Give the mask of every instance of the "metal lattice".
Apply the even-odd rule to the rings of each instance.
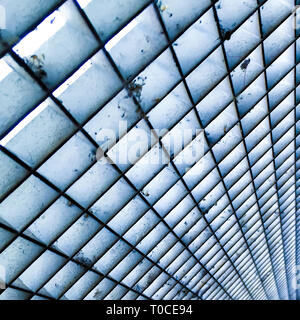
[[[0,13],[6,24],[0,31],[0,278],[3,282],[2,299],[201,299],[299,299],[295,276],[299,258],[298,204],[299,190],[299,53],[297,1],[293,0],[163,0],[159,1],[139,0],[48,0],[0,0]],[[140,143],[142,152],[136,153],[134,163],[115,162],[126,137],[138,137],[140,129],[146,132],[148,139]],[[142,163],[153,155],[169,160],[153,164]],[[115,133],[116,142],[102,135],[106,128]],[[181,140],[183,148],[179,149],[169,142]],[[192,159],[189,163],[181,162],[183,155]],[[188,130],[192,134],[188,137],[181,137]]]

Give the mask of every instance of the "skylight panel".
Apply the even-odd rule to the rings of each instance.
[[[172,55],[171,51],[167,49],[158,57],[146,68],[129,84],[129,94],[136,98],[145,112],[147,112],[158,104],[162,100],[168,95],[171,90],[175,91],[174,86],[178,84],[180,80],[180,75],[177,67]]]
[[[1,189],[0,197],[1,199],[7,195],[9,191],[11,191],[16,184],[24,179],[28,173],[25,169],[5,154],[2,152],[0,152],[0,165],[2,169],[0,175],[0,191]]]
[[[157,5],[160,11],[170,38],[173,39],[189,25],[198,17],[202,15],[208,9],[211,4],[209,0],[204,0],[200,3],[196,0],[189,0],[184,3],[179,0],[173,0],[167,1],[163,0],[161,1],[157,1]]]
[[[57,98],[62,101],[62,102],[67,109],[75,118],[78,122],[83,123],[98,111],[101,106],[109,101],[121,88],[121,82],[117,75],[110,64],[102,51],[97,53],[60,86],[53,94]]]
[[[26,181],[22,183],[20,187],[7,197],[0,205],[1,212],[0,217],[2,221],[12,227],[16,230],[20,230],[36,218],[39,214],[41,209],[45,208],[50,201],[54,199],[55,196],[57,196],[57,192],[52,189],[40,180],[34,176],[30,176]]]
[[[57,237],[67,229],[80,216],[81,212],[79,208],[74,205],[70,206],[70,202],[66,198],[60,197],[52,204],[42,212],[42,214],[31,224],[28,227],[23,233],[29,236],[34,236],[35,238],[48,245]],[[51,229],[47,228],[51,224]]]
[[[262,29],[264,34],[270,33],[272,31],[276,28],[281,21],[289,15],[290,15],[293,9],[294,3],[292,0],[281,0],[277,1],[273,0],[268,0],[262,7],[261,13],[262,19]]]
[[[116,64],[119,68],[124,78],[129,79],[136,75],[146,64],[150,62],[154,55],[166,45],[166,39],[155,13],[153,6],[150,6],[136,18],[137,26],[134,28],[118,41],[109,51]]]
[[[14,51],[25,61],[39,79],[43,81],[48,87],[53,87],[78,65],[81,61],[87,57],[89,53],[97,47],[97,41],[93,37],[91,32],[85,24],[71,1],[68,1],[48,17],[33,31],[25,37],[14,47]],[[53,68],[53,64],[61,66],[58,70]],[[31,46],[32,42],[36,46]]]
[[[1,140],[7,132],[16,126],[16,125],[34,106],[37,103],[44,97],[44,93],[29,75],[9,56],[5,55],[0,61],[0,78],[1,88],[0,93],[1,105],[6,107],[1,107],[0,128]]]
[[[258,14],[254,13],[249,19],[245,21],[237,31],[233,34],[229,40],[225,42],[224,46],[225,46],[229,67],[229,68],[233,68],[237,66],[245,57],[245,55],[251,51],[251,48],[256,48],[260,41],[260,34],[259,27]]]
[[[33,1],[29,0],[19,1],[1,0],[0,4],[5,10],[5,28],[1,30],[0,51],[2,51],[8,46],[18,41],[20,36],[24,34],[38,23],[43,17],[48,15],[54,8],[64,2],[60,0],[50,0],[46,2],[42,2],[38,0]],[[17,16],[22,18],[16,19],[15,17]]]
[[[33,167],[37,165],[66,138],[70,136],[74,132],[75,128],[74,124],[67,117],[52,100],[49,99],[45,101],[28,116],[3,139],[1,140],[1,144],[21,158],[25,162]]]
[[[184,74],[187,73],[201,61],[205,58],[208,53],[218,45],[220,41],[217,26],[215,22],[214,17],[213,10],[211,9],[207,12],[188,29],[183,35],[179,37],[173,45],[177,56]]]
[[[69,188],[66,193],[82,205],[87,206],[91,204],[107,189],[113,183],[119,178],[119,174],[109,163],[105,158],[102,158],[97,162]],[[87,187],[90,190],[87,193]],[[95,157],[95,154],[90,156]],[[99,178],[101,182],[99,183]]]
[[[102,41],[106,41],[113,36],[116,31],[121,29],[124,26],[123,30],[127,30],[124,32],[122,32],[122,36],[128,32],[137,23],[135,23],[128,28],[125,28],[130,25],[129,20],[134,16],[143,8],[145,8],[150,1],[148,0],[142,0],[137,2],[133,0],[114,0],[107,3],[101,2],[94,0],[80,0],[78,2],[85,12],[90,20],[93,24],[96,30]]]
[[[189,86],[192,95],[195,102],[197,102],[207,94],[212,88],[218,84],[221,79],[226,75],[226,68],[224,62],[224,58],[221,49],[217,49],[203,62],[187,77],[187,83]]]

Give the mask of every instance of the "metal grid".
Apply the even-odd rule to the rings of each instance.
[[[298,261],[298,173],[299,131],[298,58],[299,46],[296,11],[297,1],[231,1],[227,0],[213,1],[142,1],[138,4],[134,1],[69,1],[52,1],[51,7],[43,8],[41,16],[31,17],[33,24],[14,34],[1,34],[1,63],[10,67],[10,74],[1,77],[0,100],[4,115],[1,120],[0,265],[6,269],[6,287],[0,299],[297,299],[299,294],[294,285],[295,271]],[[174,137],[186,127],[193,129],[193,139],[185,142],[183,153],[193,145],[200,149],[199,128],[205,153],[191,165],[183,168],[177,163],[181,153],[172,150],[169,162],[155,167],[136,164],[123,166],[113,161],[115,144],[106,144],[96,138],[102,126],[125,117],[128,121],[128,135],[138,128],[153,129],[154,142],[149,152],[139,155],[139,161],[154,150],[163,156],[167,153],[166,136],[156,130],[162,122]],[[61,14],[67,21],[57,33],[53,32],[42,48],[31,49],[34,37],[45,23],[55,26]],[[119,42],[114,41],[129,25],[134,26]],[[125,134],[120,131],[116,144],[122,143]],[[111,163],[95,155],[100,150]],[[14,107],[18,102],[23,108]],[[26,55],[29,46],[32,53]]]

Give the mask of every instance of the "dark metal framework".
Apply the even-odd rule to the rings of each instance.
[[[155,203],[150,203],[143,191],[144,187],[138,188],[126,175],[133,166],[123,171],[115,164],[111,164],[119,176],[91,205],[85,207],[66,193],[70,186],[62,190],[37,171],[70,139],[70,135],[36,167],[31,167],[5,146],[0,146],[0,151],[27,170],[28,174],[19,182],[0,200],[4,202],[31,174],[57,192],[57,196],[33,219],[19,231],[4,223],[0,223],[1,228],[13,234],[12,238],[0,251],[4,252],[19,236],[43,248],[32,263],[47,251],[51,252],[65,259],[64,263],[58,267],[55,272],[34,291],[17,285],[16,281],[22,273],[31,266],[26,265],[7,285],[8,288],[26,293],[28,299],[32,298],[61,299],[74,284],[65,287],[58,297],[54,298],[40,291],[49,281],[71,261],[84,269],[80,277],[89,272],[95,273],[100,279],[80,298],[84,299],[105,278],[114,283],[100,299],[111,298],[113,292],[121,292],[116,298],[121,299],[127,295],[139,299],[155,299],[154,294],[147,294],[147,287],[142,290],[139,281],[148,273],[148,269],[138,276],[131,286],[125,284],[123,280],[141,261],[146,261],[157,270],[157,280],[160,275],[165,275],[167,280],[162,280],[158,290],[164,286],[168,287],[160,297],[160,299],[299,299],[299,292],[293,286],[295,268],[299,261],[299,181],[299,115],[297,89],[298,84],[297,77],[299,55],[297,51],[298,33],[296,28],[294,41],[280,51],[274,60],[267,62],[264,44],[265,39],[289,18],[294,12],[285,17],[276,27],[266,34],[263,34],[261,12],[263,7],[268,1],[257,1],[257,8],[231,30],[231,35],[256,12],[258,16],[261,38],[258,44],[239,60],[239,65],[258,47],[262,47],[263,69],[244,89],[248,88],[263,74],[266,88],[264,95],[256,102],[254,108],[262,99],[267,99],[268,115],[257,122],[250,132],[246,133],[243,127],[243,120],[249,114],[241,115],[237,100],[239,95],[235,91],[231,76],[233,69],[229,65],[225,46],[228,35],[224,35],[216,8],[218,1],[214,1],[204,12],[181,31],[175,38],[171,40],[164,22],[158,1],[150,1],[105,42],[101,40],[88,16],[76,0],[72,1],[98,43],[98,47],[54,88],[49,89],[19,55],[10,46],[2,53],[1,58],[7,54],[32,77],[45,93],[44,97],[24,116],[20,119],[0,137],[2,139],[43,101],[47,98],[52,99],[55,103],[77,128],[71,135],[81,132],[96,149],[100,146],[84,127],[105,105],[124,89],[128,90],[130,84],[137,75],[125,79],[110,53],[106,50],[105,45],[128,23],[133,20],[149,6],[153,6],[168,43],[139,73],[143,71],[167,49],[169,48],[181,78],[165,95],[160,101],[168,95],[179,83],[183,84],[192,106],[181,119],[192,111],[203,129],[206,141],[209,141],[205,128],[220,115],[214,116],[205,126],[197,110],[198,101],[194,99],[186,79],[203,62],[220,47],[225,58],[226,75],[213,86],[205,96],[212,92],[224,79],[228,78],[233,98],[223,109],[224,110],[233,103],[237,116],[237,121],[225,132],[222,138],[238,125],[241,133],[241,138],[221,160],[217,161],[213,151],[221,139],[209,146],[204,155],[211,154],[215,165],[202,179],[206,178],[212,170],[217,170],[220,180],[201,198],[204,199],[220,182],[224,192],[217,200],[227,197],[232,219],[237,222],[230,225],[223,235],[219,235],[218,230],[228,222],[226,219],[215,228],[212,224],[220,219],[223,209],[212,218],[204,212],[187,183],[174,162],[173,154],[169,164],[165,165],[152,177],[151,181],[168,166],[174,170],[177,176],[175,182],[160,197]],[[122,88],[95,112],[83,123],[79,123],[58,98],[52,93],[101,49],[122,82]],[[69,256],[52,246],[66,230],[62,232],[48,245],[24,233],[27,228],[44,214],[60,196],[64,198],[83,212],[71,224],[86,215],[98,223],[97,232],[92,234],[73,255]],[[108,224],[137,195],[155,215],[158,221],[144,234],[144,239],[161,224],[169,231],[158,240],[162,242],[171,234],[176,240],[175,244],[166,245],[165,251],[160,259],[153,259],[148,254],[126,239],[125,233],[119,234]],[[110,275],[111,269],[107,274],[103,274],[94,268],[94,264],[79,260],[76,255],[103,228],[115,235],[115,240],[109,248],[119,241],[126,244],[129,248],[126,256],[133,252],[139,253],[140,261],[129,268],[123,278],[117,279]],[[194,67],[185,75],[174,48],[175,41],[207,12],[212,9],[221,41]],[[91,208],[119,179],[123,179],[135,192],[108,221],[104,222],[95,215]],[[175,225],[170,225],[165,218],[161,216],[156,207],[161,198],[178,182],[185,188],[185,195],[173,204],[170,213],[187,196],[194,204]],[[292,129],[295,136],[278,149],[274,147],[278,142],[273,134],[285,118],[285,113],[277,124],[272,126],[271,113],[292,93],[294,94],[293,125],[284,127],[281,138]],[[247,162],[247,169],[238,175],[231,186],[227,182],[228,178],[235,168],[224,174],[219,165],[233,149],[241,144],[246,152],[240,160]],[[267,70],[277,58],[291,46],[295,47],[295,60],[292,67],[269,88]],[[292,70],[294,74],[294,87],[286,92],[274,107],[270,105],[269,94]],[[186,234],[200,221],[204,221],[205,229],[199,229],[191,242],[205,232],[210,233],[206,241],[213,245],[205,247],[205,241],[195,253],[185,239]],[[249,149],[247,139],[264,120],[268,121],[269,129],[261,139]],[[176,229],[195,208],[200,215],[183,234],[178,235]],[[271,138],[271,145],[254,161],[249,155],[267,137]],[[145,114],[138,98],[132,97],[141,115],[137,122],[144,118],[149,128],[153,127],[147,115],[155,108],[159,101]],[[250,183],[245,185],[233,197],[231,190],[237,182],[249,173],[251,178]],[[167,265],[163,266],[159,261],[173,249],[180,244],[180,249]],[[266,161],[259,171],[253,169],[271,151],[272,159]],[[272,169],[261,183],[257,178],[270,165]],[[263,193],[258,191],[268,179],[276,177]],[[189,267],[186,274],[177,277],[177,273],[186,263]],[[171,266],[181,254],[186,256],[175,269]],[[161,137],[156,136],[160,149],[167,153]],[[21,35],[22,39],[43,20],[43,18]],[[236,212],[250,202],[248,210],[242,214]],[[283,164],[292,156],[293,163],[286,169]],[[78,180],[95,164],[96,159],[72,184]],[[216,258],[220,254],[227,262],[219,264]],[[237,200],[242,193],[247,194],[242,202]],[[219,249],[212,254],[210,249],[216,245]],[[248,229],[244,227],[248,222],[252,226]],[[61,1],[55,9],[60,7],[65,1]],[[97,257],[98,261],[108,250]],[[237,227],[238,231],[227,237]],[[274,185],[275,191],[269,192]],[[249,217],[246,212],[253,212]],[[292,144],[293,150],[287,148]],[[188,281],[183,277],[189,275]],[[108,157],[108,151],[103,153]],[[169,129],[176,126],[179,121]],[[152,249],[158,244],[154,243]],[[113,268],[117,267],[121,260]]]

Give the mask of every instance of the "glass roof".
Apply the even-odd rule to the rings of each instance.
[[[300,138],[300,87],[299,0],[109,0],[0,0],[0,296],[0,300],[58,300],[146,300],[150,299],[187,300],[293,300],[300,297],[295,278],[300,259]]]

